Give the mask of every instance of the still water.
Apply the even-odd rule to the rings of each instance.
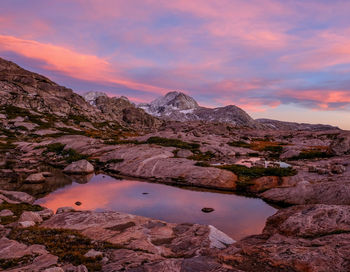
[[[110,210],[134,214],[167,221],[169,222],[182,223],[186,222],[212,225],[226,233],[236,240],[248,235],[257,234],[261,233],[267,218],[275,213],[275,209],[259,199],[251,198],[218,192],[191,190],[165,185],[132,180],[120,180],[104,175],[96,175],[87,183],[83,184],[74,182],[70,185],[63,187],[40,199],[36,203],[55,210],[59,207],[66,206],[70,206],[74,207],[78,210],[94,210],[99,211]],[[216,209],[210,213],[204,213],[200,210],[204,207],[208,207]],[[79,207],[74,204],[78,201],[82,203]]]

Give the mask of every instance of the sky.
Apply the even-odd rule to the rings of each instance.
[[[126,96],[135,103],[148,102],[170,91],[181,91],[195,98],[201,106],[216,107],[233,104],[245,109],[253,118],[268,118],[289,121],[332,124],[350,131],[350,0],[216,0],[60,0],[1,0],[0,11],[0,57],[13,61],[27,69],[41,74],[81,94],[88,91],[103,91],[112,96]]]

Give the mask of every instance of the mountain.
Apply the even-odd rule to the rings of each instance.
[[[247,113],[238,107],[231,105],[225,107],[213,108],[200,107],[197,102],[191,97],[181,92],[169,92],[164,96],[156,99],[148,104],[139,104],[138,107],[143,109],[150,114],[166,120],[187,121],[193,121],[197,120],[213,122],[218,122],[229,123],[238,126],[255,127],[253,128],[259,127],[259,124],[254,121]]]
[[[263,118],[259,119],[254,120],[259,123],[265,127],[269,129],[288,130],[295,130],[302,131],[300,130],[309,131],[315,131],[332,130],[336,129],[339,130],[339,128],[334,126],[321,124],[312,124],[302,123],[290,122],[267,119]]]
[[[266,119],[252,119],[245,111],[238,107],[233,105],[229,105],[224,107],[212,108],[201,107],[192,97],[180,92],[168,92],[165,96],[158,98],[147,104],[139,104],[138,107],[144,109],[147,113],[165,120],[186,121],[193,121],[197,120],[211,122],[228,123],[240,127],[247,127],[271,130],[307,130],[316,131],[338,129],[340,128],[329,125],[288,122]]]

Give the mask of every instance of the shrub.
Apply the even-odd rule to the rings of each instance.
[[[50,153],[48,152],[53,152],[63,157],[69,163],[80,160],[89,158],[87,157],[89,156],[78,153],[76,150],[70,148],[65,150],[65,145],[60,143],[54,143],[46,146],[46,151],[43,152],[43,154]]]
[[[282,168],[278,167],[279,168],[270,167],[266,168],[262,167],[247,167],[242,165],[238,165],[232,164],[234,165],[227,165],[219,166],[219,168],[223,169],[228,170],[236,174],[239,178],[239,179],[248,180],[257,178],[265,176],[276,176],[280,177],[287,176],[292,176],[296,174],[296,170],[290,167],[286,168]]]
[[[157,145],[173,147],[184,149],[194,150],[198,150],[200,146],[199,144],[195,143],[190,143],[182,141],[178,139],[165,138],[159,137],[151,137],[144,143],[151,144],[157,144]]]
[[[240,147],[247,148],[251,148],[251,144],[241,141],[231,141],[233,142],[228,142],[227,144],[234,147]]]
[[[328,158],[333,156],[333,155],[327,152],[318,150],[309,150],[307,151],[303,151],[298,155],[291,158],[288,160],[294,160],[309,159],[324,158]]]
[[[189,159],[199,161],[208,161],[213,158],[215,157],[214,153],[210,152],[212,151],[208,151],[204,153],[200,152],[198,152],[195,154],[187,158]]]
[[[207,162],[199,161],[200,162],[196,162],[195,165],[195,166],[206,167],[211,167],[211,165]]]

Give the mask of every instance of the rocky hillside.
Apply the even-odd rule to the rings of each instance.
[[[225,107],[213,108],[207,108],[199,106],[197,102],[192,97],[180,92],[169,92],[163,97],[157,99],[148,104],[140,104],[139,107],[143,109],[148,113],[166,120],[187,121],[193,121],[198,120],[212,122],[230,123],[236,126],[255,127],[259,127],[259,124],[254,121],[247,113],[238,107],[231,105]]]
[[[14,63],[0,58],[0,116],[2,131],[13,132],[20,132],[46,134],[60,133],[69,130],[81,131],[85,129],[100,131],[113,131],[117,129],[122,130],[145,130],[152,129],[161,123],[160,121],[136,107],[127,100],[109,98],[105,95],[98,96],[98,107],[91,100],[87,102],[83,97],[73,92],[72,90],[59,85],[47,78],[38,74],[25,70]]]

